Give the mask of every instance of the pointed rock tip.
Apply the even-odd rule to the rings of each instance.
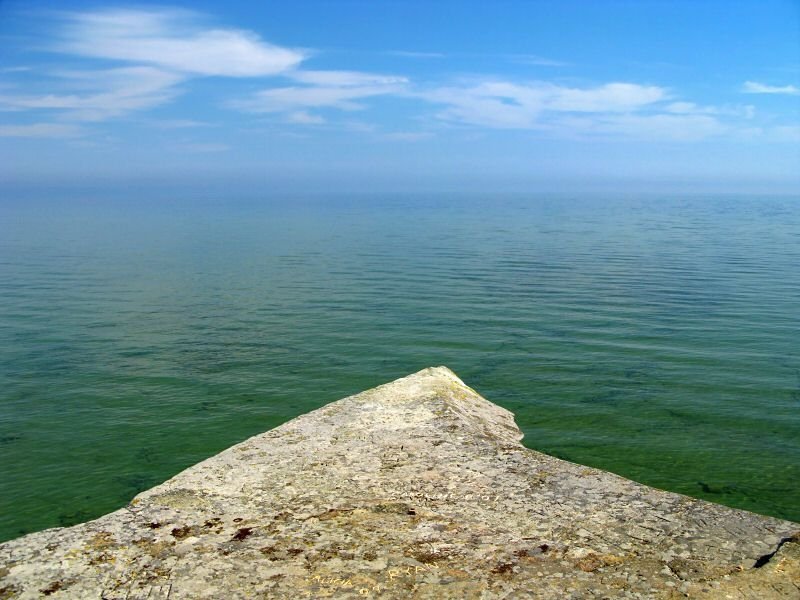
[[[363,435],[385,435],[391,430],[395,436],[402,430],[411,435],[441,440],[457,435],[499,443],[518,444],[523,435],[517,426],[511,412],[487,400],[466,384],[451,370],[443,365],[425,369],[325,406],[288,423],[286,428],[294,425],[314,426],[317,436],[336,436],[342,431]]]

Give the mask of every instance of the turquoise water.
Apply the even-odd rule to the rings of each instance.
[[[2,201],[0,217],[0,539],[89,519],[122,506],[136,493],[237,442],[331,401],[432,365],[446,364],[487,398],[514,411],[528,446],[660,487],[763,513],[800,520],[800,198],[571,198],[490,196],[279,198],[243,201]]]

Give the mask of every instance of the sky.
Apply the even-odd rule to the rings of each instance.
[[[0,0],[0,184],[10,190],[33,186],[65,189],[142,182],[168,186],[330,191],[495,191],[599,190],[800,193],[800,0],[703,0],[421,1],[329,0],[138,3]]]

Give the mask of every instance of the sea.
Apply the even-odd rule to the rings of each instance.
[[[514,412],[528,447],[571,461],[604,469],[649,485],[759,513],[800,521],[800,196],[492,194],[333,194],[194,197],[177,194],[156,200],[130,194],[0,199],[0,540],[88,520],[122,507],[137,493],[234,444],[327,403],[430,366],[446,365],[486,398]]]

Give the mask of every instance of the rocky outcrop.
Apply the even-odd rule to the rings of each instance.
[[[226,450],[133,499],[127,507],[86,524],[32,534],[0,545],[0,598],[194,599],[199,598],[675,598],[800,598],[800,539],[794,537],[800,525],[732,509],[646,487],[614,475],[564,461],[524,448],[512,414],[480,397],[444,367],[430,369],[331,404]]]

